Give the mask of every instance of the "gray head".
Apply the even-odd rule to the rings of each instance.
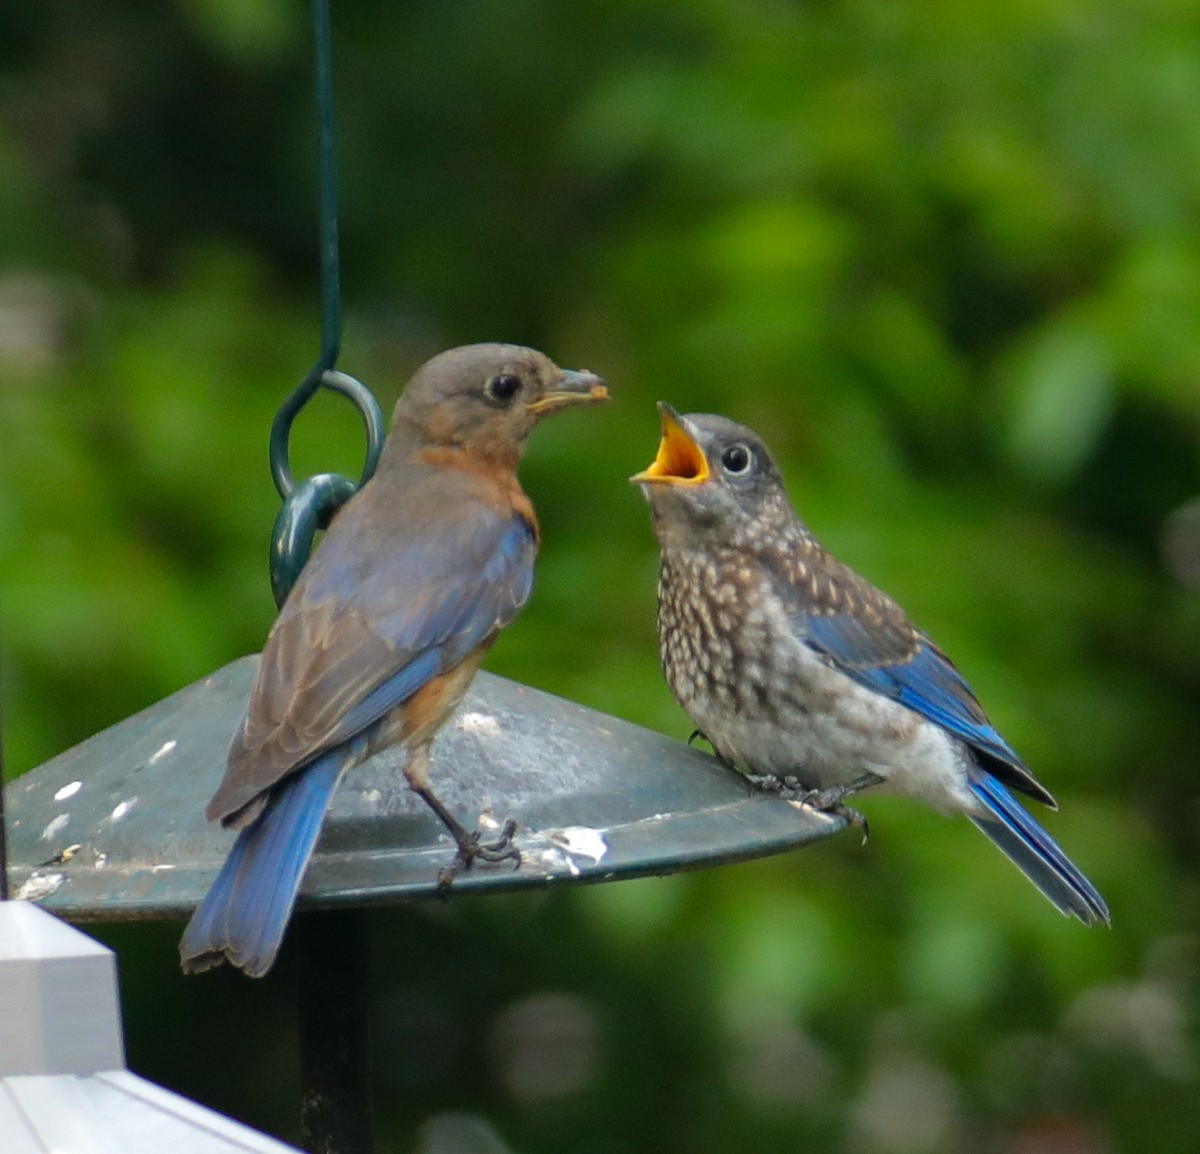
[[[699,540],[716,543],[748,543],[761,534],[802,527],[788,501],[781,474],[761,438],[750,429],[713,413],[680,415],[669,404],[659,402],[663,434],[655,461],[630,480],[640,486],[653,511],[656,533],[662,544],[679,544]]]
[[[411,377],[394,410],[393,433],[415,438],[421,445],[463,449],[489,461],[516,462],[529,434],[541,419],[568,406],[605,400],[608,394],[603,381],[596,374],[561,369],[538,350],[515,345],[488,343],[453,348],[430,359]]]

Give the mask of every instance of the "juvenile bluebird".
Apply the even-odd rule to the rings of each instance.
[[[241,831],[221,871],[184,932],[180,947],[183,970],[196,973],[227,960],[253,977],[264,974],[274,961],[332,795],[345,772],[384,746],[404,746],[406,780],[447,827],[459,845],[453,868],[480,860],[519,859],[509,822],[497,843],[485,844],[448,812],[430,788],[427,771],[433,737],[462,698],[477,668],[501,629],[516,616],[530,594],[539,533],[535,512],[515,473],[527,438],[541,419],[566,407],[606,399],[605,383],[591,373],[562,370],[535,349],[480,343],[443,352],[421,367],[401,394],[376,473],[338,514],[291,591],[267,639],[246,715],[231,742],[225,775],[205,813]]]
[[[1073,915],[1086,924],[1110,921],[1105,900],[1009,791],[1016,789],[1055,809],[1057,805],[992,725],[959,671],[926,634],[912,625],[899,605],[829,554],[792,510],[779,471],[759,436],[720,415],[682,415],[661,403],[662,438],[655,462],[631,479],[647,496],[661,553],[658,589],[660,652],[665,676],[676,699],[720,756],[760,785],[834,812],[856,791],[877,785],[969,817],[1064,915]]]

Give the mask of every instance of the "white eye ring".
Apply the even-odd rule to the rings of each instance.
[[[738,443],[725,448],[721,456],[721,463],[726,472],[732,475],[742,475],[749,471],[753,459],[751,451],[744,444]]]
[[[512,373],[501,373],[487,381],[486,390],[488,397],[495,401],[507,404],[521,389],[521,379]]]

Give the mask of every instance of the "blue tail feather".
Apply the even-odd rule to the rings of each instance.
[[[276,786],[265,811],[253,824],[242,830],[214,883],[187,925],[180,944],[181,961],[186,972],[199,972],[227,960],[253,977],[263,976],[273,964],[289,920],[303,875],[318,839],[324,817],[347,761],[345,750],[333,750]]]
[[[1077,917],[1085,924],[1110,923],[1109,909],[1101,895],[1048,834],[998,780],[977,767],[971,772],[970,789],[986,809],[987,814],[969,814],[973,823],[1017,865],[1025,875],[1064,915]]]

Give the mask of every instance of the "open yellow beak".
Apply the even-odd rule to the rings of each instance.
[[[662,437],[655,460],[648,468],[629,478],[632,483],[657,483],[677,485],[699,485],[709,479],[709,467],[704,453],[684,427],[678,413],[667,403],[659,402],[662,427]]]
[[[598,375],[585,371],[561,370],[561,375],[554,387],[526,406],[527,411],[538,416],[543,416],[572,405],[607,401],[609,394],[605,383]]]

